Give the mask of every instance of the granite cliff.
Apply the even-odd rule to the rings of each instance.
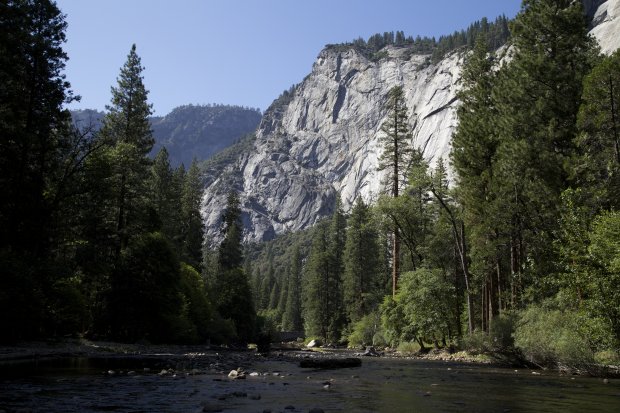
[[[377,171],[378,159],[382,151],[378,141],[379,129],[386,115],[383,108],[388,90],[397,84],[404,88],[410,113],[410,125],[413,132],[413,145],[421,149],[431,164],[449,155],[451,136],[457,122],[456,116],[458,81],[464,57],[462,52],[454,52],[433,65],[429,55],[411,53],[406,47],[385,47],[379,59],[370,58],[353,47],[327,46],[318,56],[309,75],[301,82],[274,102],[265,113],[254,138],[245,142],[242,150],[229,153],[230,161],[219,165],[220,169],[209,175],[203,200],[203,213],[209,239],[216,242],[227,191],[232,187],[240,191],[246,240],[257,241],[271,239],[277,234],[306,228],[331,212],[339,193],[345,210],[349,209],[358,196],[369,202],[382,192],[384,174]],[[620,46],[619,10],[620,0],[584,2],[586,11],[592,19],[592,33],[599,41],[604,51],[609,53]]]

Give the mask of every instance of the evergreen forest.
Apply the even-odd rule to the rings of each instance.
[[[283,234],[262,244],[244,244],[240,194],[231,186],[217,244],[205,238],[200,208],[204,182],[218,174],[218,164],[233,156],[234,150],[223,151],[208,163],[173,166],[165,146],[151,157],[154,141],[149,119],[152,114],[137,45],[132,46],[111,90],[110,103],[97,131],[76,127],[64,105],[78,98],[63,73],[68,57],[63,50],[67,25],[54,1],[10,0],[0,6],[0,341],[9,343],[52,337],[76,336],[124,342],[246,344],[269,340],[282,330],[335,345],[388,347],[427,353],[432,347],[483,353],[511,353],[537,364],[587,369],[594,365],[620,363],[620,54],[602,55],[589,33],[581,3],[568,0],[525,0],[515,20],[479,21],[465,30],[437,40],[406,37],[403,32],[387,33],[337,47],[357,47],[378,59],[384,46],[409,47],[435,61],[450,52],[464,53],[458,115],[450,157],[430,164],[411,143],[408,106],[401,87],[394,87],[386,98],[387,117],[379,133],[382,150],[379,167],[390,178],[385,193],[372,205],[359,198],[347,212],[337,199],[331,216],[303,232]],[[283,103],[295,93],[294,87],[279,98]],[[238,144],[252,145],[251,134]]]

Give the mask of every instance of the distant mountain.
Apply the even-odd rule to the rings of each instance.
[[[182,163],[189,167],[193,158],[200,160],[207,160],[215,154],[237,142],[243,137],[256,129],[262,117],[260,110],[228,105],[184,105],[174,109],[164,117],[152,117],[151,122],[155,143],[152,153],[156,154],[164,145],[169,153],[171,163],[174,168]],[[101,122],[105,113],[90,109],[72,111],[73,122],[80,128],[91,128],[97,131],[101,126]]]
[[[200,160],[207,160],[216,153],[228,147],[256,129],[262,117],[260,110],[237,106],[219,105],[208,105],[204,106],[192,105],[185,105],[174,109],[164,117],[153,117],[151,121],[154,135],[156,142],[152,152],[156,153],[164,145],[168,151],[172,165],[177,166],[183,162],[186,167],[190,165],[194,157]]]

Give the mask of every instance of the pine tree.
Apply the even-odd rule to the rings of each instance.
[[[284,331],[299,331],[303,328],[301,316],[301,276],[302,272],[301,263],[300,248],[298,244],[293,247],[293,251],[289,268],[290,268],[289,272],[287,294],[285,309],[282,319],[282,327]]]
[[[399,191],[403,178],[404,171],[406,171],[412,149],[412,136],[409,128],[408,119],[408,109],[406,105],[404,93],[402,87],[398,86],[391,89],[388,95],[388,100],[386,106],[388,113],[387,120],[382,124],[381,129],[382,134],[380,140],[384,147],[384,151],[380,159],[379,170],[388,169],[392,197],[397,198],[399,195]],[[399,273],[400,247],[400,236],[398,227],[395,223],[393,230],[392,267],[392,294],[396,294]]]
[[[308,261],[307,270],[304,275],[304,279],[302,292],[303,296],[303,317],[305,325],[304,329],[307,336],[317,336],[327,340],[329,333],[331,311],[328,291],[330,274],[331,276],[329,242],[329,221],[322,221],[313,228],[313,240]]]
[[[67,26],[63,15],[53,1],[5,1],[0,6],[0,81],[0,133],[0,189],[3,199],[10,201],[0,203],[0,249],[8,249],[18,253],[32,253],[34,257],[47,255],[50,247],[54,201],[49,195],[52,191],[53,179],[62,167],[59,163],[66,141],[69,137],[69,113],[63,107],[64,103],[72,100],[72,93],[63,73],[67,56],[61,47],[66,39],[65,31]]]
[[[503,204],[495,210],[499,223],[496,228],[508,232],[514,264],[510,265],[517,277],[533,286],[539,299],[553,293],[545,275],[554,273],[557,260],[550,245],[558,224],[557,220],[560,195],[569,185],[569,172],[566,166],[575,153],[576,121],[582,89],[583,77],[590,71],[593,43],[589,37],[581,3],[568,0],[529,0],[524,2],[522,10],[515,20],[512,29],[513,59],[499,72],[493,99],[501,118],[498,128],[499,144],[496,154],[494,178],[499,184],[494,186],[497,199]],[[491,313],[498,313],[496,286],[489,286],[488,300],[491,304]]]
[[[323,221],[315,227],[313,237],[303,289],[303,317],[306,324],[305,329],[307,334],[319,336],[326,340],[336,342],[340,340],[345,318],[343,304],[342,275],[344,268],[343,258],[344,244],[346,237],[346,221],[338,200],[334,213],[330,220]]]
[[[217,310],[223,318],[228,318],[233,321],[236,329],[237,338],[241,343],[246,343],[253,337],[256,318],[256,314],[252,298],[252,293],[247,275],[243,269],[243,260],[241,214],[239,197],[235,191],[230,191],[227,198],[227,206],[223,216],[223,229],[224,239],[221,243],[218,252],[218,272],[215,284],[215,289],[217,296]]]
[[[288,294],[289,280],[290,275],[289,270],[285,270],[283,274],[281,274],[280,281],[279,295],[277,303],[276,308],[278,312],[278,320],[282,321],[282,317],[286,309],[286,302]]]
[[[370,208],[358,197],[347,222],[346,240],[344,252],[344,261],[345,265],[343,285],[344,289],[344,302],[349,325],[356,323],[365,315],[369,314],[378,307],[382,296],[381,285],[379,277],[381,273],[379,258],[380,252],[378,233],[372,222]]]
[[[115,194],[115,224],[116,252],[117,258],[123,249],[127,247],[130,238],[146,230],[148,218],[145,214],[149,206],[147,185],[151,161],[148,157],[154,142],[148,117],[152,114],[152,105],[147,102],[148,92],[143,83],[141,59],[137,54],[134,44],[120,73],[117,86],[111,88],[112,96],[111,105],[107,106],[108,112],[103,120],[101,135],[113,146],[110,155],[112,166],[112,184]]]
[[[268,308],[271,310],[277,310],[278,301],[280,296],[280,282],[275,278],[273,283],[269,295],[269,299]]]
[[[203,186],[201,173],[195,158],[185,176],[182,189],[181,204],[182,249],[182,260],[199,270],[202,262],[202,252],[204,240],[204,231],[202,218],[200,210],[202,200]]]
[[[339,341],[345,322],[345,318],[343,291],[344,253],[346,238],[346,219],[339,196],[336,201],[335,209],[332,216],[329,228],[329,240],[328,240],[330,275],[328,283],[328,287],[329,301],[331,310],[329,332],[329,339],[333,341]]]
[[[179,221],[177,218],[179,192],[176,188],[172,169],[170,165],[168,153],[164,146],[158,153],[153,161],[151,177],[151,189],[153,200],[153,206],[163,234],[171,241],[175,240],[175,235]]]
[[[235,268],[241,268],[243,261],[243,254],[241,242],[242,240],[241,214],[240,203],[238,195],[234,190],[228,193],[227,202],[227,206],[223,216],[223,229],[224,239],[219,248],[219,261],[220,269],[224,271]]]
[[[593,199],[597,199],[599,203],[598,207],[609,208],[617,208],[620,204],[620,50],[612,55],[603,59],[584,80],[583,102],[580,108],[578,119],[578,126],[582,132],[577,140],[578,149],[577,164],[575,173],[577,182],[592,193]]]
[[[496,152],[500,141],[496,132],[497,126],[492,122],[500,116],[493,100],[493,93],[496,80],[496,75],[493,69],[494,62],[488,51],[489,47],[486,35],[480,34],[476,42],[473,52],[467,59],[460,79],[462,88],[458,95],[462,103],[457,112],[459,121],[452,143],[451,160],[457,174],[458,184],[458,198],[465,211],[463,226],[451,217],[455,243],[457,249],[466,287],[468,322],[469,333],[473,332],[473,304],[471,294],[467,252],[463,231],[466,226],[472,233],[472,249],[478,268],[487,275],[495,269],[498,239],[496,229],[497,208],[501,208],[501,200],[494,191],[497,184],[494,178],[496,166]]]
[[[51,297],[54,293],[54,285],[61,285],[59,277],[69,276],[73,265],[70,259],[68,265],[53,265],[67,250],[63,248],[72,242],[72,217],[77,214],[73,197],[76,187],[69,187],[82,156],[80,140],[74,140],[69,128],[70,116],[62,105],[73,100],[72,93],[63,73],[68,58],[62,47],[66,39],[66,21],[54,1],[11,0],[0,3],[0,191],[2,198],[0,205],[0,291],[0,328],[3,332],[0,341],[29,338],[46,332],[48,317],[59,309],[52,304],[56,301],[63,303],[63,297]],[[63,217],[65,211],[71,211],[71,215]]]

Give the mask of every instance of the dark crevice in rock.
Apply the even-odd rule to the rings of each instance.
[[[332,123],[336,123],[338,119],[339,113],[344,103],[346,96],[346,87],[342,85],[340,85],[338,89],[338,93],[336,101],[333,110],[333,118]]]
[[[423,119],[426,119],[435,115],[450,107],[453,103],[457,101],[458,99],[457,97],[453,97],[448,103],[432,111],[426,115]]]

